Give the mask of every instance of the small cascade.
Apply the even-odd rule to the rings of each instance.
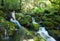
[[[24,31],[24,29],[21,25],[15,18],[15,13],[16,15],[15,11],[12,11],[11,14],[10,21],[14,23],[20,30]],[[17,29],[16,28],[16,30],[17,30]]]
[[[44,26],[43,28],[42,24],[39,28],[39,31],[36,33],[38,33],[47,41],[57,41],[55,39],[48,34],[48,30],[47,32]],[[32,16],[32,22],[36,23],[34,18]]]
[[[12,22],[17,26],[18,26],[19,29],[24,31],[24,29],[19,22],[15,19],[13,20],[14,19],[9,20]]]
[[[19,38],[17,40],[20,39],[20,40],[21,41],[23,40],[26,33],[26,31],[24,27],[22,27],[20,23],[15,19],[15,15],[14,14],[16,13],[11,13],[13,14],[12,17],[14,17],[9,20],[17,26],[18,27],[14,30],[18,31],[18,30],[20,31],[16,33],[18,34],[17,37],[19,35],[19,37],[20,37],[22,38]],[[20,36],[20,35],[20,33],[22,35]],[[17,28],[18,28],[18,29],[17,30]]]
[[[37,23],[36,23],[34,17],[32,17],[32,23],[39,24]]]
[[[7,33],[7,30],[5,28],[4,38],[3,39],[7,41],[9,40],[9,37]]]
[[[40,27],[39,31],[36,33],[38,33],[47,41],[57,41],[47,33],[49,32],[47,31],[46,31],[45,27]]]
[[[35,20],[33,16],[32,18],[32,22],[35,22]]]
[[[22,38],[17,38],[20,39],[20,41],[22,41],[24,39],[25,33],[26,33],[25,30],[17,20],[11,20],[11,22],[13,22],[18,27],[18,29],[21,30],[17,33],[19,36],[17,36]],[[17,31],[16,29],[15,30]],[[19,34],[18,33],[19,33]],[[20,36],[21,35],[21,36]]]
[[[19,29],[23,30],[23,28],[19,22],[15,19],[16,20],[11,19],[10,21],[14,23],[15,25],[16,23],[16,27],[17,25]]]

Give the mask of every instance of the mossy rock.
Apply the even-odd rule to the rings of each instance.
[[[28,21],[31,22],[32,22],[32,17],[29,15],[27,15],[25,16]]]
[[[41,19],[41,15],[40,17],[35,17],[37,23],[38,22],[39,23]]]
[[[59,34],[60,36],[60,31],[56,30],[51,30],[51,32],[58,36]]]
[[[31,27],[32,25],[32,29],[34,29],[36,31],[40,30],[39,29],[39,24],[37,23],[32,23]]]
[[[5,29],[7,29],[7,32],[10,34],[8,35],[12,34],[15,29],[15,24],[11,23],[12,22],[7,21],[2,17],[0,17],[0,26],[4,28]]]
[[[57,40],[60,40],[60,31],[52,29],[53,30],[49,30],[49,34]]]
[[[50,28],[54,27],[54,24],[52,22],[48,21],[44,21],[43,24],[45,27],[50,27]]]
[[[59,15],[55,15],[55,16],[54,20],[60,23],[60,16]]]
[[[35,36],[34,39],[34,41],[39,41],[38,37]]]
[[[25,26],[26,27],[29,26],[32,20],[31,20],[31,16],[30,15],[25,15],[23,18],[20,17],[20,19],[17,20],[21,23],[21,25]],[[18,17],[19,18],[19,17]]]
[[[45,41],[45,39],[40,35],[38,36],[34,36],[34,41]]]
[[[22,41],[24,38],[24,31],[23,33],[20,29],[16,31],[15,31],[12,37],[12,41]]]
[[[40,41],[46,41],[44,39],[40,39]]]
[[[28,20],[25,19],[21,21],[21,25],[22,23],[23,25],[28,23]]]
[[[24,19],[24,14],[20,13],[16,13],[16,18],[19,22],[23,17]]]

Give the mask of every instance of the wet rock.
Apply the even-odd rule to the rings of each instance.
[[[39,24],[37,23],[32,23],[31,27],[32,26],[31,28],[35,30],[35,31],[39,30]]]

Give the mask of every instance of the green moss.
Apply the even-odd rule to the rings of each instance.
[[[50,30],[49,29],[49,34],[55,38],[59,38],[60,32],[60,31],[56,30],[52,30],[54,29]]]
[[[44,9],[37,7],[35,7],[32,11],[32,13],[38,12],[41,13],[45,10]]]
[[[39,41],[37,37],[34,37],[34,41]]]
[[[34,36],[34,41],[45,41],[45,39],[40,36]]]
[[[54,24],[52,22],[48,21],[44,21],[43,24],[45,27],[54,27]]]
[[[37,30],[35,31],[39,30],[39,24],[37,23],[32,23],[32,29]]]
[[[7,21],[2,17],[0,17],[0,26],[4,28],[5,29],[7,29],[7,31],[9,34],[9,35],[13,34],[13,32],[15,29],[15,24],[12,23]]]
[[[16,13],[16,18],[19,22],[23,17],[24,19],[24,15],[21,13]]]
[[[60,16],[59,15],[55,15],[55,19],[54,20],[60,23]]]
[[[56,30],[52,30],[50,31],[56,35],[60,35],[60,31]]]
[[[4,13],[1,9],[0,12],[0,18],[1,16],[4,17],[6,13]]]

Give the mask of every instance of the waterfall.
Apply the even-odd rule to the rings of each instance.
[[[44,26],[43,28],[42,25],[39,27],[39,31],[36,32],[38,33],[47,41],[57,41],[55,39],[48,34],[48,30],[47,32]],[[36,23],[34,18],[32,16],[32,22]]]
[[[14,25],[15,23],[17,27],[18,26],[20,30],[23,30],[23,28],[19,22],[15,19],[13,20],[14,19],[9,20],[14,23]]]
[[[19,29],[23,29],[19,22],[15,19],[15,13],[16,15],[15,11],[12,11],[11,14],[12,17],[11,17],[10,21],[14,23],[14,25],[15,23],[17,27],[18,25]]]
[[[39,23],[36,23],[34,17],[32,17],[32,23],[37,24]]]
[[[35,22],[35,20],[33,16],[32,18],[32,22]]]
[[[47,41],[57,41],[47,33],[49,32],[47,31],[46,31],[45,27],[40,27],[38,32],[36,33],[38,33]]]
[[[7,30],[5,28],[4,38],[3,39],[7,41],[9,40],[9,37],[7,33]]]

